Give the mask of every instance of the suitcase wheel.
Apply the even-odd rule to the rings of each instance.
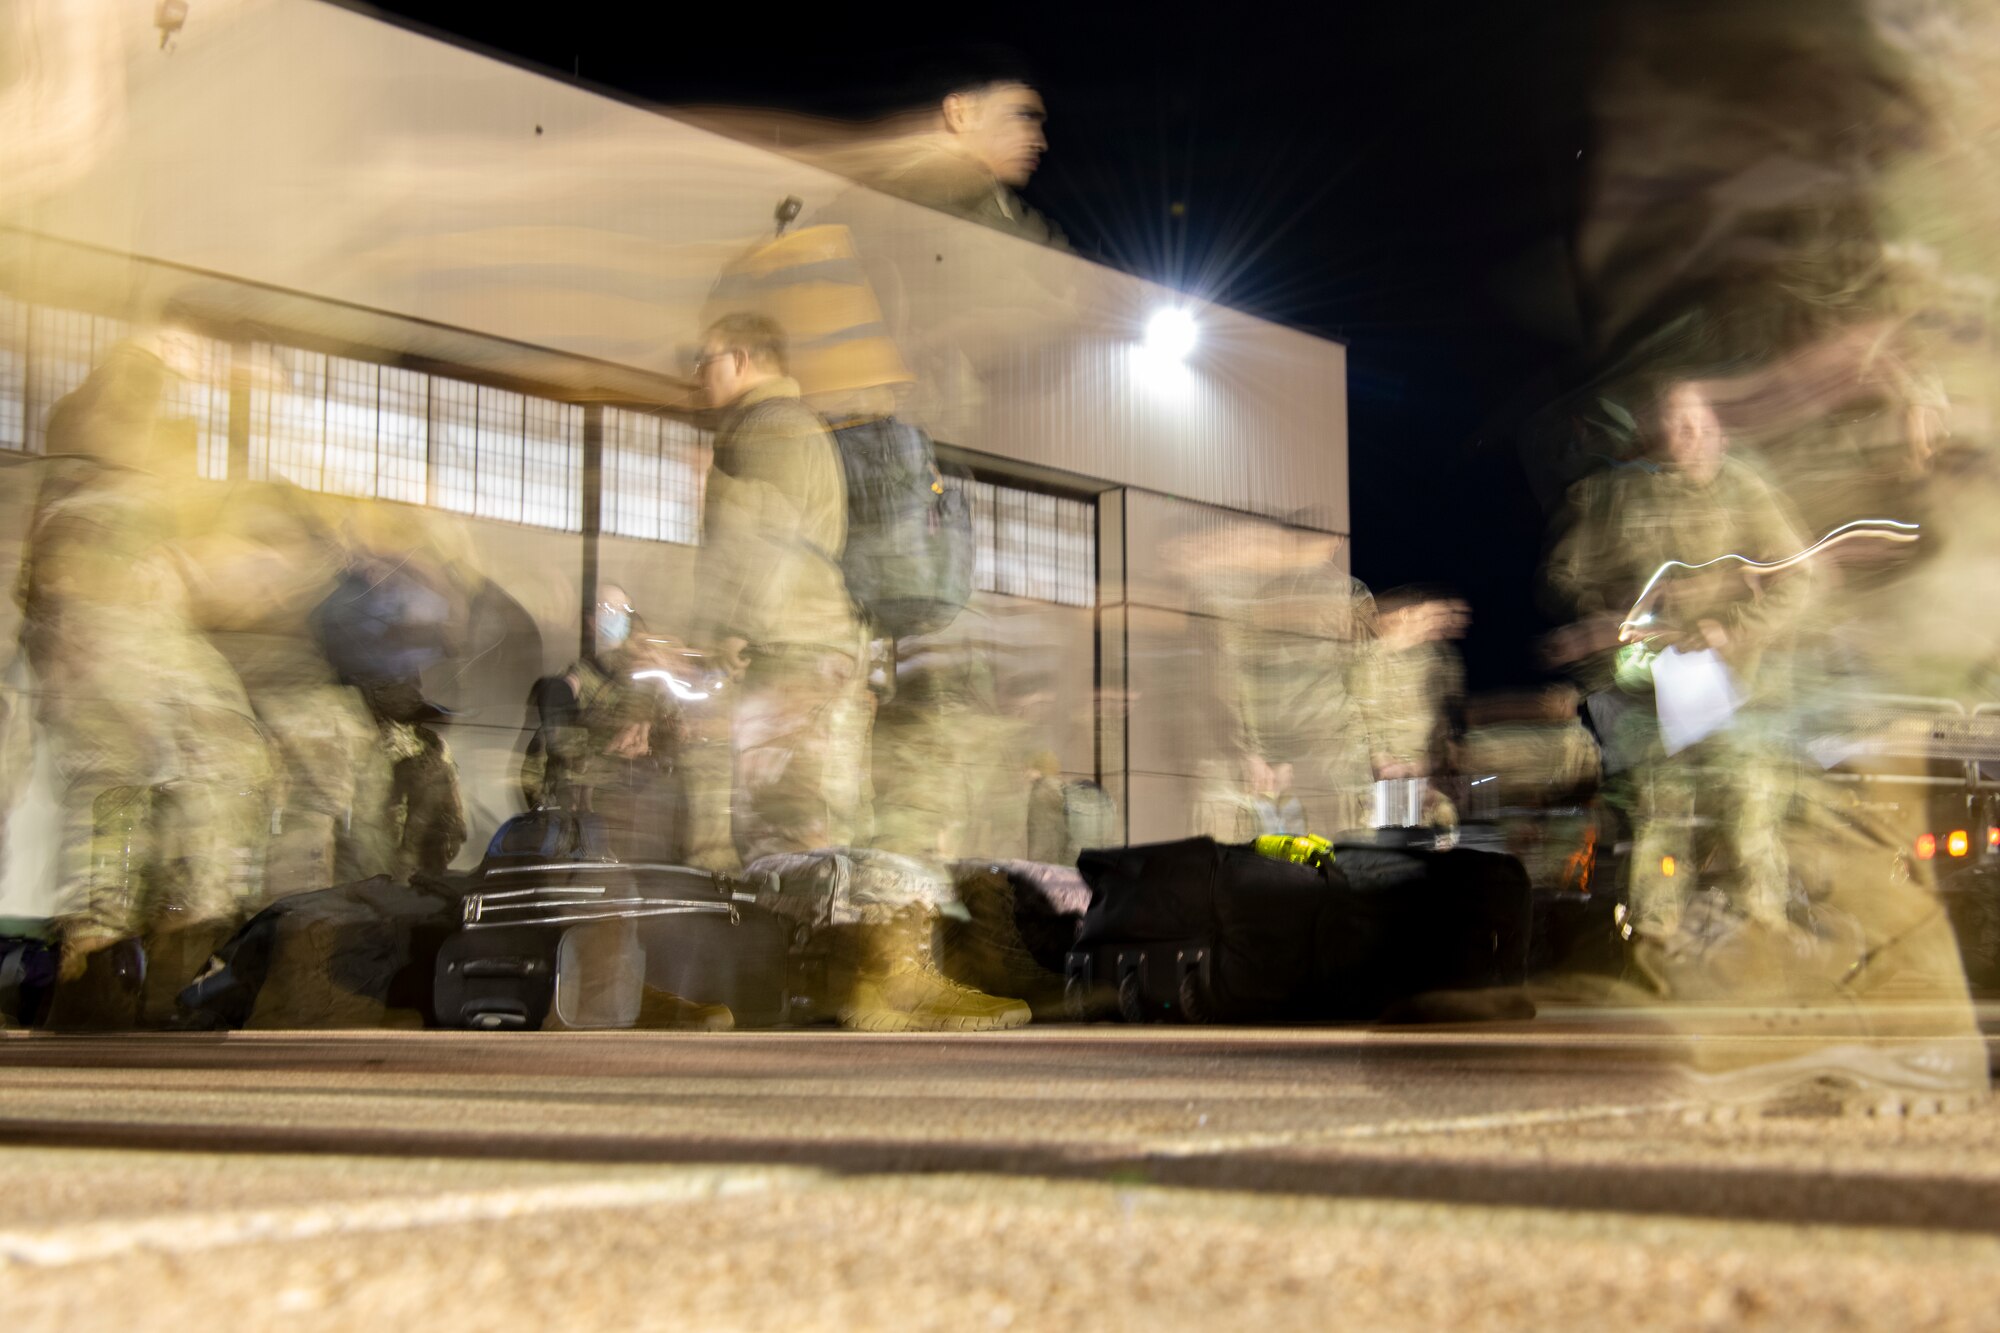
[[[1215,1009],[1199,972],[1189,968],[1180,978],[1177,995],[1180,1016],[1187,1024],[1206,1025],[1216,1021]]]
[[[1126,971],[1120,978],[1117,990],[1118,1011],[1124,1020],[1131,1023],[1145,1023],[1150,1016],[1145,1005],[1141,975],[1137,968]]]
[[[1079,977],[1072,975],[1066,979],[1063,994],[1063,1008],[1065,1016],[1069,1021],[1082,1023],[1089,1019],[1089,989],[1086,983]]]
[[[1064,1015],[1070,1022],[1085,1022],[1091,1018],[1093,993],[1095,989],[1091,954],[1083,951],[1071,951],[1065,958],[1063,1001]]]

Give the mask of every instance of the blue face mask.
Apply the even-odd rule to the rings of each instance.
[[[596,619],[596,632],[600,647],[606,649],[619,647],[629,636],[631,624],[630,613],[623,609],[600,607]]]

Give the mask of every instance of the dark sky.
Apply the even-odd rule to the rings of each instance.
[[[664,104],[745,104],[857,117],[892,110],[909,69],[937,51],[967,42],[1002,43],[1035,69],[1050,107],[1050,152],[1028,193],[1086,255],[1348,343],[1355,572],[1379,590],[1413,580],[1452,582],[1472,597],[1476,625],[1466,653],[1475,688],[1532,680],[1533,580],[1546,518],[1527,490],[1511,428],[1523,410],[1544,402],[1571,362],[1559,279],[1588,155],[1587,83],[1606,8],[1573,0],[1492,4],[1415,0],[1333,5],[1289,19],[1274,6],[1047,4],[931,8],[920,22],[843,5],[758,10],[749,4],[642,6],[591,0],[551,4],[393,0],[379,8],[549,68]],[[1525,320],[1505,293],[1535,291],[1545,312]]]

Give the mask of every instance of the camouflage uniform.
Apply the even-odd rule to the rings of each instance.
[[[380,749],[392,766],[386,799],[387,825],[395,835],[390,873],[399,880],[408,880],[413,874],[444,875],[466,840],[468,829],[456,765],[442,736],[426,725],[385,720],[380,727]]]
[[[37,681],[39,718],[64,787],[57,912],[70,945],[89,948],[145,929],[171,930],[224,921],[257,889],[270,774],[266,746],[239,679],[193,622],[182,520],[200,484],[113,462],[161,463],[159,408],[168,373],[158,359],[130,347],[117,349],[54,413],[49,433],[51,451],[89,454],[49,477],[38,498],[19,586],[25,618],[23,642]]]
[[[750,861],[743,874],[758,884],[758,902],[811,931],[837,926],[886,924],[916,906],[944,915],[963,916],[951,878],[926,861],[872,848],[837,847],[810,853],[779,853]]]
[[[865,640],[837,562],[845,541],[846,495],[842,463],[822,421],[799,401],[797,382],[780,377],[754,388],[729,410],[718,428],[706,499],[705,538],[697,580],[707,600],[701,614],[713,642],[739,637],[748,644],[749,670],[738,691],[733,718],[732,825],[736,850],[745,863],[764,855],[852,843],[863,818],[867,743],[873,705],[865,684]]]
[[[996,179],[988,167],[944,142],[932,139],[915,141],[885,170],[872,174],[871,184],[885,193],[985,226],[1036,244],[1067,250],[1068,245],[1060,229],[1029,205],[1013,189]]]
[[[1027,861],[1043,864],[1065,864],[1072,861],[1074,853],[1068,821],[1067,804],[1059,777],[1049,771],[1036,774],[1030,785],[1027,821]]]
[[[677,716],[664,691],[631,679],[639,659],[622,647],[606,651],[601,662],[582,660],[572,665],[562,678],[573,698],[558,705],[543,699],[539,751],[532,751],[523,767],[523,789],[531,806],[580,802],[599,814],[611,831],[613,849],[628,860],[668,860],[676,856],[671,770],[676,747]],[[612,752],[620,739],[633,728],[644,728],[648,752],[628,757]]]
[[[1725,564],[1678,582],[1663,609],[1668,623],[1689,629],[1704,619],[1719,621],[1729,634],[1728,665],[1747,699],[1729,727],[1679,754],[1667,756],[1651,709],[1629,709],[1610,744],[1641,755],[1630,784],[1615,787],[1611,798],[1626,806],[1636,831],[1630,901],[1635,923],[1665,934],[1677,930],[1696,862],[1693,835],[1699,802],[1725,820],[1739,867],[1739,896],[1746,914],[1768,923],[1782,922],[1789,893],[1789,861],[1780,833],[1798,782],[1780,731],[1777,704],[1785,698],[1790,633],[1807,592],[1806,573],[1798,570],[1754,586],[1739,569]],[[1697,564],[1731,552],[1765,562],[1793,555],[1805,545],[1782,500],[1751,464],[1730,454],[1708,485],[1675,470],[1629,467],[1581,482],[1572,497],[1575,520],[1551,557],[1551,582],[1586,614],[1624,614],[1656,569],[1671,559]],[[1586,686],[1611,686],[1609,655],[1589,664]]]
[[[1464,696],[1464,668],[1455,645],[1441,639],[1400,646],[1380,641],[1361,660],[1357,690],[1367,722],[1377,787],[1402,788],[1391,802],[1414,796],[1413,813],[1426,825],[1448,829],[1457,826],[1458,811],[1437,780],[1448,767],[1452,709]]]
[[[986,618],[969,609],[940,634],[902,639],[896,644],[895,689],[877,713],[873,752],[874,845],[905,854],[954,860],[1008,850],[1028,821],[1018,776],[1022,769],[1018,725],[1002,716],[987,643],[979,633]]]
[[[1464,698],[1464,666],[1454,645],[1435,640],[1400,648],[1381,644],[1362,661],[1357,692],[1363,700],[1375,766],[1379,771],[1393,769],[1419,776],[1431,776],[1443,768],[1450,731],[1448,718],[1452,702]]]
[[[237,673],[272,750],[274,819],[265,875],[266,896],[280,896],[392,872],[393,866],[368,835],[365,811],[361,837],[354,836],[357,791],[386,784],[388,763],[379,750],[376,727],[358,691],[339,682],[311,620],[344,562],[344,552],[303,491],[283,484],[233,483],[195,546],[204,584],[198,608],[212,640]]]
[[[1328,834],[1365,825],[1370,782],[1368,720],[1357,695],[1363,655],[1373,632],[1374,600],[1364,585],[1330,562],[1273,575],[1262,571],[1237,571],[1226,577],[1214,607],[1219,617],[1218,663],[1232,748],[1239,754],[1294,766],[1294,788],[1313,832]]]

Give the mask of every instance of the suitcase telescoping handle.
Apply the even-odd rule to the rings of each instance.
[[[490,879],[505,876],[533,875],[559,871],[628,871],[677,872],[684,875],[694,875],[712,881],[719,897],[725,897],[741,902],[756,902],[758,896],[739,887],[727,887],[707,872],[669,863],[635,862],[576,861],[490,868],[480,873]],[[569,892],[603,893],[610,891],[604,886],[581,886],[567,885],[484,891],[485,897],[516,896],[545,892],[557,886]]]
[[[741,918],[734,902],[706,902],[672,899],[586,897],[573,899],[540,898],[528,901],[494,903],[483,900],[488,896],[474,894],[463,899],[462,922],[466,929],[534,925],[568,925],[602,921],[649,918],[686,914],[710,914],[727,916],[733,924]]]
[[[490,907],[496,907],[505,903],[522,900],[545,903],[589,902],[606,901],[600,896],[609,893],[608,887],[600,885],[561,885],[557,886],[538,886],[516,889],[489,891],[467,895],[464,901],[468,903],[478,902]]]

